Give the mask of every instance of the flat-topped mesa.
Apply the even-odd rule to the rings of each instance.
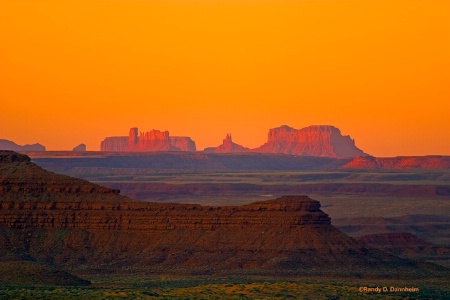
[[[254,152],[271,153],[281,153],[295,155],[344,158],[367,155],[355,146],[355,141],[348,136],[343,136],[338,128],[328,125],[316,125],[297,130],[288,126],[284,125],[281,127],[270,129],[267,143],[253,150]]]
[[[164,131],[154,130],[146,132],[140,132],[139,136],[137,136],[137,128],[132,128],[129,135],[128,144],[126,151],[136,152],[153,151],[172,151],[177,150],[170,144],[169,131]]]
[[[130,202],[101,202],[95,203],[75,200],[62,202],[42,202],[30,201],[12,202],[8,199],[0,202],[0,226],[4,226],[16,228],[34,227],[41,228],[81,228],[95,230],[123,230],[146,231],[151,230],[162,231],[170,229],[207,230],[216,230],[220,228],[226,230],[233,228],[270,227],[284,228],[330,226],[330,217],[320,210],[320,203],[305,196],[287,196],[276,199],[252,203],[247,205],[237,206],[213,207],[189,204]]]
[[[117,136],[115,137],[106,137],[101,143],[100,147],[100,151],[104,151],[119,152],[125,151],[128,145],[128,137],[122,136]]]
[[[151,131],[139,133],[138,128],[131,128],[127,137],[108,137],[103,141],[101,143],[101,151],[117,151],[140,152],[167,151],[196,151],[195,142],[188,137],[171,137],[168,131],[151,130]]]
[[[209,147],[204,149],[204,152],[211,153],[237,153],[248,152],[250,148],[247,148],[233,142],[232,138],[230,133],[228,133],[223,141],[223,143],[217,147]]]
[[[156,273],[193,274],[200,271],[209,274],[216,272],[243,274],[248,271],[257,274],[278,274],[295,275],[319,268],[326,270],[343,268],[342,274],[347,274],[347,266],[366,268],[379,265],[396,270],[400,267],[411,269],[411,263],[366,249],[362,243],[345,235],[330,224],[330,218],[320,210],[320,203],[305,196],[287,196],[240,206],[213,207],[188,204],[138,202],[116,194],[110,190],[82,180],[48,172],[35,165],[26,156],[2,152],[0,166],[0,257],[29,257],[37,261],[72,269],[108,272],[125,270]]]
[[[295,195],[283,196],[277,199],[255,202],[241,207],[249,207],[253,209],[275,211],[297,211],[312,212],[316,212],[320,211],[320,206],[321,206],[319,201],[310,199],[308,196]]]

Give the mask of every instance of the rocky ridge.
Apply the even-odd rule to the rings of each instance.
[[[9,200],[16,201],[29,201],[37,203],[48,201],[68,201],[78,199],[96,201],[105,198],[116,201],[127,201],[128,198],[119,195],[119,191],[103,187],[89,182],[85,180],[80,179],[48,172],[30,161],[28,156],[10,151],[0,151],[0,199],[3,201]]]
[[[3,139],[0,139],[0,150],[20,151],[46,151],[46,148],[42,145],[38,143],[33,144],[19,145],[11,141]]]
[[[399,270],[416,273],[417,266],[393,256],[365,248],[363,244],[345,235],[330,224],[330,219],[320,208],[320,203],[305,196],[287,196],[242,206],[211,207],[191,204],[149,203],[135,201],[118,195],[117,191],[100,187],[86,181],[47,172],[33,164],[27,156],[9,152],[0,152],[1,193],[0,210],[0,258],[25,257],[74,271],[93,272],[111,272],[121,270],[138,270],[145,273],[232,274],[248,273],[261,274],[303,274],[307,272],[331,273],[348,272],[346,266],[350,264],[357,270],[378,267],[382,272]]]
[[[431,156],[409,157],[378,158],[370,156],[365,156],[363,157],[356,157],[349,162],[345,164],[342,168],[347,169],[450,169],[450,156]]]

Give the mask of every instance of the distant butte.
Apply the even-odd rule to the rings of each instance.
[[[86,145],[84,144],[79,144],[78,146],[74,147],[72,151],[79,152],[85,152],[86,150]]]
[[[355,146],[355,141],[348,136],[343,136],[338,128],[328,125],[317,125],[311,126],[301,129],[295,129],[284,125],[277,128],[273,128],[269,130],[268,139],[264,145],[254,149],[250,149],[235,143],[232,140],[231,134],[227,134],[222,144],[216,147],[208,147],[203,150],[207,153],[236,153],[251,152],[275,154],[284,154],[300,156],[308,156],[338,158],[350,158],[368,155]],[[170,136],[168,131],[153,130],[148,132],[138,132],[138,128],[131,128],[128,137],[124,136],[108,137],[101,142],[101,151],[130,152],[185,151],[196,151],[195,141],[188,137],[174,137]]]
[[[142,132],[138,133],[138,128],[131,128],[128,136],[106,137],[101,143],[101,151],[106,151],[119,152],[123,151],[128,152],[146,152],[169,151],[196,151],[196,146],[194,141],[189,137],[170,136],[168,131],[164,131],[154,130],[146,132]]]
[[[232,139],[231,134],[227,134],[226,137],[221,145],[217,147],[212,147],[206,148],[205,147],[204,152],[211,153],[238,153],[247,152],[251,149],[242,146],[233,142]]]
[[[265,153],[280,153],[293,155],[325,157],[340,158],[346,158],[368,155],[355,146],[355,141],[348,136],[343,136],[338,128],[328,125],[317,125],[311,126],[301,129],[295,129],[283,124],[283,126],[269,130],[268,141],[263,145],[251,151]]]

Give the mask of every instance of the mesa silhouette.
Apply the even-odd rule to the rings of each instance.
[[[216,274],[303,275],[308,274],[350,276],[421,276],[447,271],[435,265],[405,260],[378,250],[367,249],[364,244],[347,236],[331,225],[330,219],[320,208],[320,203],[305,196],[287,196],[241,206],[211,207],[192,204],[152,203],[139,202],[122,196],[115,190],[104,188],[81,179],[50,173],[32,163],[27,156],[3,150],[0,154],[0,227],[1,233],[0,254],[1,260],[31,260],[59,267],[76,274],[85,273],[97,274],[107,272],[129,273],[138,272],[153,274]]]
[[[311,126],[298,130],[285,125],[281,127],[270,129],[267,142],[263,145],[254,149],[249,149],[241,145],[232,142],[231,135],[228,133],[222,144],[217,147],[208,147],[203,151],[211,153],[229,153],[246,152],[269,153],[278,153],[294,155],[326,157],[343,158],[361,156],[367,155],[364,152],[355,146],[355,142],[348,136],[343,136],[338,128],[329,125]],[[101,151],[195,151],[195,143],[188,137],[170,137],[168,131],[162,132],[158,130],[153,130],[148,132],[137,134],[138,128],[131,128],[129,136],[108,137],[101,142]]]
[[[33,144],[19,145],[12,141],[11,141],[4,139],[0,139],[0,150],[6,150],[22,152],[25,151],[46,151],[46,148],[42,145],[38,143]]]

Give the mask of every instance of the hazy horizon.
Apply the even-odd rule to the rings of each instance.
[[[130,127],[138,127],[140,131],[160,130],[169,131],[171,136],[189,136],[195,141],[199,150],[220,145],[226,134],[231,132],[234,142],[255,149],[266,142],[268,130],[285,124],[297,129],[313,125],[333,125],[355,140],[357,147],[374,156],[450,155],[448,112],[450,108],[450,30],[448,25],[450,2],[435,0],[381,0],[377,1],[345,0],[308,1],[270,0],[177,0],[169,1],[153,0],[51,1],[5,0],[0,2],[0,79],[1,83],[0,137],[21,144],[41,143],[49,150],[69,150],[83,142],[90,151],[100,150],[100,141],[109,136],[126,136]]]

